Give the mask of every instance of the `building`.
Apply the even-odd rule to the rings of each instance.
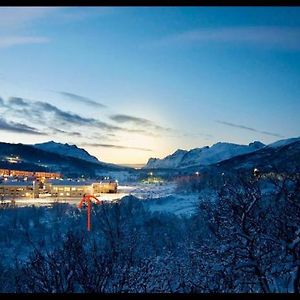
[[[26,171],[22,170],[4,169],[0,169],[0,176],[4,176],[21,177],[33,177],[41,180],[46,178],[47,179],[53,178],[56,179],[61,178],[61,176],[59,173],[49,172],[44,172]]]
[[[108,181],[110,180],[98,182],[86,181],[62,180],[47,180],[45,183],[45,191],[51,194],[51,197],[71,197],[76,198],[81,197],[85,194],[93,194],[98,195],[102,193],[117,193],[117,183],[114,181]]]
[[[53,197],[72,197],[76,198],[81,197],[85,194],[88,193],[92,193],[92,186],[90,182],[82,182],[67,180],[49,180],[45,183],[45,187],[46,191],[50,193],[52,198]]]
[[[0,199],[3,200],[9,199],[24,198],[22,197],[29,198],[38,198],[39,194],[38,189],[38,187],[35,183],[35,181],[4,181],[0,183]]]
[[[92,184],[93,192],[95,195],[103,193],[117,193],[117,183],[116,181],[108,180],[102,180],[104,181],[94,183]]]
[[[64,198],[68,197],[73,198],[81,198],[85,194],[90,194],[99,195],[102,193],[117,193],[117,182],[108,180],[99,182],[86,181],[82,181],[55,179],[49,179],[44,182],[37,179],[35,180],[26,180],[22,181],[12,180],[8,180],[5,178],[0,184],[0,200],[14,199],[23,198],[37,198],[45,196],[49,197],[49,196],[57,198]]]

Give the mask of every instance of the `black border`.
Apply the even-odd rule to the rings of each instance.
[[[248,7],[281,6],[300,7],[300,0],[260,0],[262,1],[254,0],[202,0],[118,0],[59,0],[2,0],[0,3],[0,7],[11,6],[63,6],[67,7],[78,6],[139,6],[147,7],[158,6],[166,6],[170,7],[175,6],[185,6],[222,7],[227,6]],[[298,299],[299,295],[295,294],[273,294],[245,294],[241,293],[233,294],[202,294],[166,294],[162,293],[158,294],[155,293],[151,294],[78,294],[75,293],[71,294],[44,294],[38,293],[32,294],[0,293],[0,297],[17,298],[25,298],[45,299],[66,297],[76,299],[81,299],[86,297],[100,299],[106,298],[107,299],[136,299],[140,298],[147,299],[155,299],[159,298],[166,299],[176,299],[207,298],[214,299],[219,298],[237,299],[252,298],[260,299],[264,298],[277,299],[285,299],[291,297]]]

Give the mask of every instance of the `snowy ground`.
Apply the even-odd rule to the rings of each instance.
[[[114,194],[102,194],[98,199],[105,201],[111,201],[118,200],[128,195],[132,195],[142,200],[145,207],[152,211],[157,211],[189,215],[193,213],[198,201],[198,194],[178,194],[175,190],[176,186],[172,183],[158,184],[133,183],[126,185],[120,185],[118,188],[118,193]],[[49,206],[58,199],[47,197],[46,198],[28,199],[16,199],[16,205],[19,207],[32,205],[41,206]],[[72,199],[59,199],[58,203],[69,203],[75,205],[79,203],[80,199]]]
[[[140,184],[136,186],[127,187],[128,193],[142,200],[144,205],[152,211],[161,212],[166,212],[173,213],[179,215],[183,214],[187,215],[191,215],[193,213],[198,202],[198,194],[177,194],[175,188],[176,188],[175,184],[168,183],[170,184]]]

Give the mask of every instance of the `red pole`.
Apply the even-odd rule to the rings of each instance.
[[[88,222],[87,226],[87,230],[90,231],[90,215],[91,205],[91,201],[92,200],[88,199],[88,219],[87,224]]]
[[[91,198],[93,198],[96,202],[96,204],[102,204],[102,202],[97,199],[97,198],[92,195],[84,195],[82,199],[78,205],[78,208],[82,208],[83,204],[83,203],[87,203],[87,230],[90,231],[91,225]]]

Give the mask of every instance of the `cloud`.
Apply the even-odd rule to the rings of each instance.
[[[80,7],[80,10],[76,9],[77,8],[72,9],[68,8],[68,10],[60,10],[59,14],[57,14],[57,18],[66,21],[78,21],[90,18],[100,17],[108,15],[113,14],[117,11],[115,7],[94,7],[90,8],[86,7]]]
[[[150,127],[156,130],[169,131],[173,130],[172,129],[163,127],[154,123],[154,122],[144,118],[141,118],[137,117],[121,114],[110,115],[110,119],[118,123],[130,123],[134,125],[145,127]]]
[[[93,100],[86,97],[85,97],[72,93],[60,91],[61,92],[56,92],[58,93],[65,97],[74,101],[80,102],[86,104],[99,107],[100,108],[105,108],[106,106]]]
[[[271,136],[278,137],[282,138],[283,136],[277,133],[273,133],[271,132],[258,130],[253,128],[242,125],[234,124],[229,122],[223,121],[216,121],[216,122],[224,125],[229,126],[246,130],[263,134]]]
[[[300,51],[300,27],[260,26],[246,26],[242,27],[237,27],[202,28],[190,31],[187,31],[170,36],[165,37],[150,44],[153,46],[166,46],[176,44],[196,43],[201,44],[209,42],[213,42],[231,44],[243,44],[255,46],[289,50]]]
[[[70,132],[56,128],[52,127],[53,128],[49,128],[51,129],[53,133],[58,133],[70,136],[81,137],[82,137],[82,134],[78,132]]]
[[[0,96],[0,106],[4,106],[4,101]]]
[[[35,128],[34,128],[22,123],[10,122],[6,121],[5,119],[0,117],[0,130],[8,131],[11,132],[24,133],[36,135],[47,135],[44,133],[40,132]]]
[[[40,20],[48,22],[55,22],[56,24],[60,21],[69,22],[77,22],[85,19],[109,15],[116,12],[116,9],[112,7],[94,7],[90,8],[86,7],[75,8],[69,7],[4,7],[0,7],[0,28],[11,29],[16,29],[23,28],[36,22]]]
[[[107,15],[115,12],[115,8],[104,7],[96,8],[78,8],[48,7],[0,7],[0,48],[5,48],[19,45],[48,43],[50,41],[48,37],[40,36],[32,36],[25,33],[28,32],[32,32],[40,28],[41,22],[56,26],[60,26],[67,22],[79,22],[89,18],[93,18]]]
[[[49,7],[0,7],[0,27],[2,28],[9,29],[22,28],[28,24],[39,19],[43,19],[44,18],[51,13],[56,11],[61,8]]]
[[[97,132],[98,136],[101,132],[98,131],[101,130],[107,133],[113,133],[117,131],[133,133],[139,133],[148,134],[144,129],[130,129],[114,125],[92,118],[83,117],[77,114],[63,110],[47,102],[37,101],[30,101],[20,97],[11,97],[7,104],[9,114],[13,117],[17,117],[44,127],[44,130],[53,133],[65,134],[71,136],[83,136],[85,135],[70,129],[75,126],[89,127],[84,130],[92,134]]]
[[[144,151],[152,151],[151,149],[145,148],[135,147],[125,146],[110,144],[91,143],[82,143],[81,146],[98,147],[108,148],[119,149],[130,149]]]
[[[0,38],[0,48],[5,48],[17,45],[26,44],[36,44],[47,43],[50,41],[47,37],[21,36],[3,36],[1,37]]]
[[[68,125],[66,124],[71,123],[76,125],[80,125],[91,126],[104,129],[107,130],[122,130],[122,128],[120,127],[111,125],[93,118],[86,118],[73,113],[64,111],[60,109],[53,105],[46,102],[37,101],[32,104],[37,107],[41,110],[46,114],[52,113],[53,114],[56,121],[60,121],[63,125]]]
[[[9,100],[9,105],[13,105],[27,107],[28,105],[28,104],[23,98],[17,97],[10,97]]]
[[[43,36],[37,36],[26,33],[27,27],[37,20],[43,20],[50,13],[57,10],[57,8],[49,7],[0,7],[0,48],[6,48],[19,45],[34,44],[41,44],[50,42],[50,38]]]

